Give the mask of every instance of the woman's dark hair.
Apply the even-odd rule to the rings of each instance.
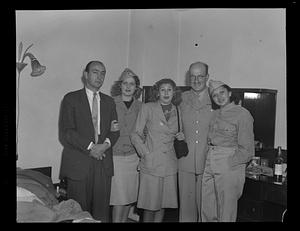
[[[122,90],[121,86],[123,81],[123,73],[122,73],[118,80],[114,82],[114,83],[111,88],[111,96],[113,97],[118,96],[122,94]],[[136,89],[133,95],[134,98],[137,99],[139,98],[142,92],[142,89],[140,87],[140,81],[138,76],[135,75],[130,77],[134,78],[136,86]]]
[[[230,87],[227,85],[225,84],[221,86],[225,88],[225,90],[226,88],[228,92],[232,92],[231,93],[230,99],[229,97],[230,102],[234,102],[237,106],[238,105],[241,99],[241,97],[238,93],[234,93]],[[209,94],[212,104],[212,109],[214,109],[215,110],[220,108],[220,106],[215,103],[212,97],[212,94]]]
[[[160,88],[162,84],[170,84],[172,87],[174,91],[174,94],[171,102],[176,106],[179,105],[182,100],[181,97],[181,90],[177,87],[175,82],[172,79],[168,78],[164,78],[158,81],[151,87],[149,95],[150,95],[149,100],[151,102],[156,102],[159,98],[159,88]]]

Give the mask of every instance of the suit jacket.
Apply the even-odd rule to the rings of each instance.
[[[178,131],[176,108],[173,106],[171,115],[168,121],[166,119],[163,113],[160,103],[156,102],[151,102],[149,103],[143,104],[137,119],[135,128],[131,136],[132,143],[133,143],[141,157],[140,168],[141,172],[161,177],[176,174],[177,170],[177,160],[173,144],[175,135]],[[146,137],[144,137],[145,131],[146,127]]]
[[[89,156],[89,151],[87,148],[91,142],[95,142],[94,131],[91,112],[85,88],[66,94],[63,99],[61,106],[59,126],[59,139],[63,146],[62,158],[60,172],[60,180],[64,177],[68,177],[75,180],[83,179],[87,174],[90,166],[93,162],[98,161],[99,167],[104,166],[105,171],[108,176],[112,176],[113,174],[112,147],[116,142],[120,134],[118,130],[116,132],[112,127],[112,121],[117,120],[117,116],[116,107],[114,101],[111,97],[100,92],[100,133],[98,143],[103,143],[106,138],[109,138],[111,142],[111,147],[105,151],[106,157],[102,160],[97,160]]]

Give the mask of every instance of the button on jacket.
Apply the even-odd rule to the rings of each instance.
[[[118,118],[120,132],[120,136],[116,143],[113,147],[113,155],[116,156],[126,156],[131,155],[136,153],[135,149],[130,139],[130,135],[132,132],[134,128],[138,113],[140,110],[142,104],[139,100],[133,99],[133,101],[131,105],[128,109],[124,103],[121,96],[117,96],[113,98],[116,104],[116,107]]]
[[[167,121],[163,113],[162,108],[159,102],[151,102],[142,105],[142,107],[137,119],[135,129],[131,136],[132,143],[134,144],[139,154],[141,155],[140,170],[144,173],[162,177],[175,174],[177,173],[177,160],[173,144],[175,136],[178,130],[176,109],[173,104],[169,120]],[[144,130],[145,126],[147,135],[144,138]]]
[[[202,174],[204,170],[206,155],[207,142],[207,138],[209,123],[212,117],[213,113],[211,106],[211,101],[208,93],[208,89],[204,89],[202,100],[200,101],[198,96],[191,90],[182,93],[182,102],[180,106],[182,113],[183,131],[185,135],[185,139],[188,144],[189,152],[187,156],[183,157],[178,160],[178,166],[180,171],[183,171],[198,174]]]
[[[235,148],[235,152],[230,161],[231,167],[238,165],[247,163],[254,155],[254,147],[253,118],[249,111],[240,105],[236,105],[232,102],[221,109],[216,110],[210,124],[210,128],[208,136],[208,140],[212,145],[226,147],[231,147]]]

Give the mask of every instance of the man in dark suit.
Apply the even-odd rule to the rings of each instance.
[[[118,126],[116,107],[113,99],[109,96],[100,92],[99,91],[104,81],[106,72],[104,64],[99,61],[91,61],[87,65],[83,73],[82,79],[84,84],[84,88],[79,90],[67,93],[64,97],[61,106],[59,126],[59,139],[63,146],[60,174],[60,179],[67,179],[67,192],[68,198],[76,200],[81,206],[84,211],[89,211],[95,219],[105,222],[109,222],[109,207],[111,183],[111,178],[113,174],[112,146],[115,144],[120,134]]]

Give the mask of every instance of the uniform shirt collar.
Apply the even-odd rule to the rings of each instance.
[[[230,103],[223,108],[219,110],[222,112],[224,112],[229,110],[236,106],[238,106],[233,102]]]
[[[191,92],[192,97],[195,98],[196,98],[200,101],[202,101],[205,97],[205,95],[208,95],[208,88],[206,87],[202,92],[198,93],[197,93],[192,89],[190,90]]]

